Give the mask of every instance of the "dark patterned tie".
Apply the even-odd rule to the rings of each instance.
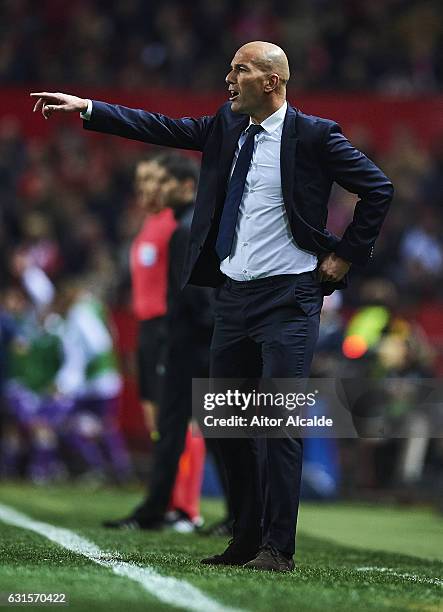
[[[230,255],[234,237],[239,208],[243,195],[247,175],[252,157],[254,145],[254,136],[264,129],[259,125],[251,124],[247,130],[245,139],[238,156],[232,176],[229,183],[222,214],[216,244],[216,250],[221,262]]]

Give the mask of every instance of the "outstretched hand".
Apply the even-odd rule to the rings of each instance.
[[[334,253],[329,253],[323,260],[318,268],[318,277],[321,282],[328,281],[339,282],[349,270],[351,264],[347,261],[341,258]]]
[[[87,108],[88,100],[71,95],[62,93],[38,92],[40,93],[31,93],[30,96],[37,99],[34,107],[33,112],[41,111],[45,119],[47,119],[55,112],[84,112]]]

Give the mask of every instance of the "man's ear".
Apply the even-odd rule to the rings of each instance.
[[[278,75],[276,74],[271,74],[268,78],[267,82],[264,89],[266,93],[269,93],[277,89],[280,80]]]

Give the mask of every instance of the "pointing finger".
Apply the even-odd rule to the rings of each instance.
[[[33,98],[41,98],[45,100],[46,101],[55,102],[59,101],[60,97],[61,96],[57,93],[43,92],[34,93],[34,92],[29,95]]]

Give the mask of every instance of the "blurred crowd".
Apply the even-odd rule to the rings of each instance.
[[[437,0],[299,0],[289,3],[282,0],[198,0],[188,3],[171,0],[151,2],[140,0],[83,0],[67,3],[57,0],[5,0],[0,6],[0,83],[12,84],[36,82],[61,85],[111,86],[121,88],[162,87],[184,87],[198,90],[217,88],[232,58],[232,50],[249,40],[270,40],[282,46],[288,54],[293,73],[292,85],[302,90],[378,91],[384,94],[400,94],[441,91],[443,77],[441,65],[442,49],[442,7]]]

